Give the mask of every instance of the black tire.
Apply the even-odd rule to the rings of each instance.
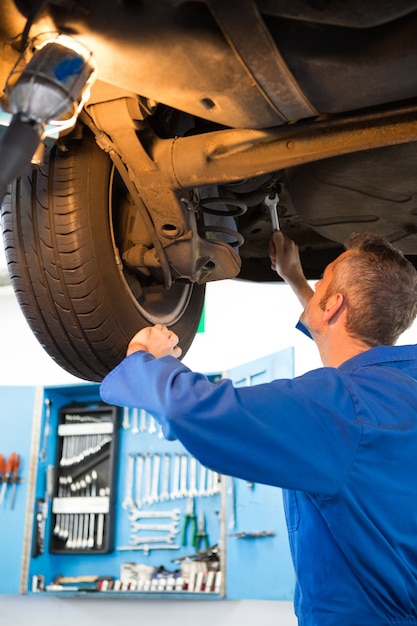
[[[169,289],[149,283],[142,288],[137,275],[122,266],[115,238],[122,228],[118,220],[123,220],[123,206],[127,201],[127,194],[108,156],[97,147],[92,136],[85,132],[85,138],[68,140],[65,152],[54,146],[41,169],[33,169],[16,182],[12,193],[5,198],[2,208],[2,229],[10,277],[20,306],[32,330],[42,346],[59,365],[72,374],[83,379],[99,382],[124,356],[129,339],[141,328],[154,323],[163,323],[179,335],[184,355],[188,349],[197,331],[204,301],[204,286],[185,283],[175,284]]]

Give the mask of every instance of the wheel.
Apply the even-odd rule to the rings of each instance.
[[[91,381],[100,381],[124,356],[129,339],[141,328],[158,322],[169,326],[179,337],[184,356],[197,331],[204,302],[205,286],[180,282],[167,289],[148,278],[140,277],[123,266],[118,253],[129,197],[108,156],[97,147],[92,136],[85,129],[83,139],[68,139],[65,151],[56,146],[52,148],[43,166],[27,173],[15,183],[13,191],[5,198],[2,208],[2,226],[7,262],[12,283],[20,306],[33,332],[43,347],[58,364],[73,375]]]

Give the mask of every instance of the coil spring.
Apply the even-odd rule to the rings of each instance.
[[[199,205],[202,213],[224,218],[231,218],[238,217],[246,213],[247,209],[247,205],[242,201],[235,198],[225,197],[218,197],[210,198],[200,198]],[[244,244],[244,238],[237,230],[217,224],[205,224],[199,229],[202,235],[206,235],[210,233],[221,234],[231,237],[231,241],[226,242],[232,247],[238,247]],[[221,204],[228,208],[228,210],[216,209],[215,206]]]

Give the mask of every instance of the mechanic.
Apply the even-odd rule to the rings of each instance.
[[[290,284],[305,307],[300,319],[318,345],[324,367],[290,380],[277,380],[249,388],[235,388],[229,379],[213,384],[202,374],[193,372],[179,361],[178,337],[163,326],[142,329],[131,341],[126,358],[105,378],[101,386],[102,398],[109,403],[146,409],[160,421],[165,437],[178,439],[200,462],[214,470],[247,480],[282,487],[291,550],[296,573],[295,608],[300,626],[356,626],[417,625],[417,346],[393,346],[401,333],[410,326],[417,312],[417,272],[400,253],[375,235],[357,236],[351,240],[346,251],[328,266],[313,292],[303,274],[297,247],[279,232],[274,233],[270,246],[271,265]],[[256,331],[242,339],[247,342],[256,341]]]

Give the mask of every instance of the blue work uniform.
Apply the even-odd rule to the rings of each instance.
[[[247,388],[234,388],[230,379],[212,383],[202,374],[194,373],[174,357],[155,358],[142,350],[130,355],[105,378],[101,386],[102,399],[118,405],[143,408],[159,420],[166,438],[176,438],[203,464],[219,472],[252,481],[282,487],[291,549],[296,575],[295,609],[300,626],[356,626],[417,625],[417,346],[375,347],[347,361],[337,368],[324,367],[290,380],[285,379]]]

